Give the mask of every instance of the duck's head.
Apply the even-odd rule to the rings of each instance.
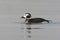
[[[31,14],[29,13],[25,13],[24,16],[20,17],[23,18],[25,19],[26,18],[31,18]]]

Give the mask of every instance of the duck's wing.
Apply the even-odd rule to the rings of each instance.
[[[28,22],[40,22],[45,19],[39,18],[32,18],[28,20],[30,21]]]
[[[32,18],[29,20],[43,20],[41,19],[45,20],[46,19],[40,18]]]

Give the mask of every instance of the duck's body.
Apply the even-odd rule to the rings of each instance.
[[[44,21],[49,23],[49,20],[48,20],[41,18],[31,18],[31,14],[29,13],[25,13],[28,15],[21,17],[24,18],[25,18],[25,23],[40,23],[44,22]]]
[[[27,19],[26,18],[25,23],[40,23],[44,22],[44,21],[49,23],[49,21],[42,18],[30,18],[32,19]]]

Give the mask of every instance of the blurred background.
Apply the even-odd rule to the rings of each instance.
[[[53,19],[54,17],[54,21],[56,17],[57,19],[59,20],[59,18],[58,19],[57,17],[58,15],[58,18],[60,15],[60,0],[0,0],[0,15],[9,15],[13,16],[11,15],[20,16],[24,14],[24,13],[29,12],[34,16],[32,17],[37,17],[38,15],[38,17],[49,18],[49,19],[52,18]],[[47,17],[47,16],[48,16],[49,17]]]
[[[32,14],[32,17],[41,17],[49,20],[53,20],[51,21],[55,23],[56,24],[50,24],[42,25],[38,24],[40,25],[33,25],[30,27],[36,27],[40,28],[38,27],[44,28],[46,29],[41,30],[37,31],[39,30],[35,31],[37,30],[33,30],[33,33],[30,35],[32,35],[32,39],[30,40],[35,40],[39,39],[44,40],[59,40],[60,38],[59,39],[60,35],[60,0],[0,0],[0,40],[2,40],[29,40],[25,38],[25,39],[24,38],[24,34],[26,36],[24,33],[24,30],[19,29],[22,27],[25,28],[23,27],[27,25],[23,24],[19,24],[22,22],[23,22],[25,21],[21,21],[23,20],[19,17],[23,16],[24,13],[29,12]],[[37,37],[38,37],[38,38],[37,39]]]

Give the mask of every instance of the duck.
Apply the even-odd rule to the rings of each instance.
[[[27,24],[36,23],[40,23],[45,22],[49,23],[49,20],[47,20],[43,18],[30,18],[32,17],[30,13],[25,13],[24,16],[20,17],[25,19],[25,23]]]

